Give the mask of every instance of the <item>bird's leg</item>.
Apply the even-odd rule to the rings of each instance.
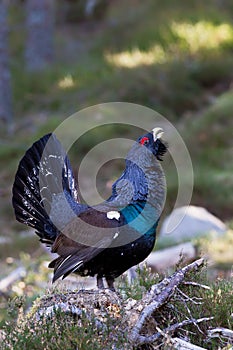
[[[103,278],[97,275],[97,285],[98,289],[104,289],[104,287]]]
[[[109,278],[106,277],[107,284],[109,289],[115,292],[114,283],[114,278],[109,277]]]

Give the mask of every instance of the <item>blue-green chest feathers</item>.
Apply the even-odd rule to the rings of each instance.
[[[156,209],[146,201],[138,201],[128,205],[123,209],[121,211],[121,215],[122,213],[126,222],[125,223],[132,228],[137,231],[142,235],[144,234],[149,235],[154,235],[156,227],[157,227],[158,223],[158,217]]]

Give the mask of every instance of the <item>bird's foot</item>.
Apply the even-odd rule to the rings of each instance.
[[[103,277],[102,279],[102,277],[98,277],[97,275],[97,288],[100,289],[104,289]]]
[[[108,287],[111,291],[116,292],[114,285],[114,279],[112,278],[106,278],[106,279],[108,286]]]
[[[114,285],[114,279],[112,278],[106,278],[106,280],[108,287],[107,289],[112,290],[110,291],[116,292]],[[102,277],[98,277],[97,275],[97,285],[98,289],[105,289],[103,279]]]

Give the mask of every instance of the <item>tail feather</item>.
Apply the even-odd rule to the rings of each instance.
[[[44,210],[42,214],[41,211],[41,205],[40,201],[41,199],[37,190],[33,187],[34,188],[33,197],[31,194],[31,190],[32,190],[28,184],[21,178],[17,177],[17,181],[15,181],[14,190],[14,202],[18,204],[15,208],[16,211],[20,209],[19,215],[19,219],[20,219],[20,215],[27,215],[26,211],[28,210],[31,214],[31,217],[35,219],[36,220],[43,220],[44,216]],[[25,189],[23,193],[21,192],[22,188]]]
[[[78,210],[77,205],[78,198],[73,173],[67,156],[63,148],[60,143],[56,138],[54,134],[48,134],[43,137],[32,145],[21,160],[15,177],[15,181],[13,187],[13,196],[12,201],[15,213],[16,219],[21,222],[35,229],[42,242],[52,245],[59,232],[56,224],[56,220],[51,220],[52,205],[55,201],[57,205],[56,195],[64,194],[59,210],[64,211],[64,200],[68,201],[70,208],[77,214]],[[56,215],[61,218],[59,211]]]

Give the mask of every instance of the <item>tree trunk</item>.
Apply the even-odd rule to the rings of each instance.
[[[11,76],[9,66],[8,40],[8,34],[7,11],[7,4],[5,0],[1,0],[0,3],[0,119],[1,119],[7,122],[9,129],[12,123],[12,99],[11,80]]]
[[[32,71],[40,71],[44,69],[53,62],[54,56],[54,0],[27,0],[26,5],[26,28],[27,32],[26,49],[25,55],[26,57],[26,64],[27,70]]]

